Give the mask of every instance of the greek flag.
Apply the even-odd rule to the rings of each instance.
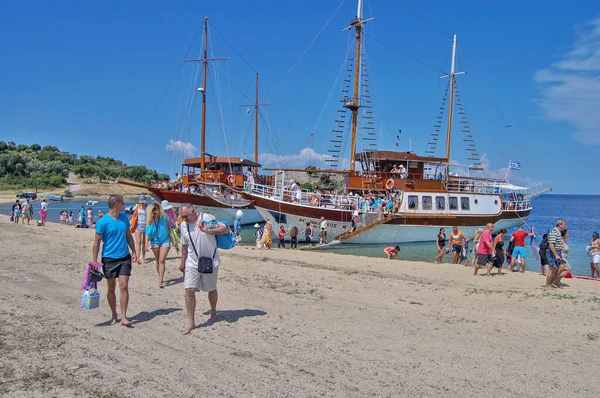
[[[520,170],[521,168],[520,163],[516,161],[511,160],[509,164],[509,169],[516,170]]]

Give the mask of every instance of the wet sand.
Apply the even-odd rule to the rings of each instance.
[[[8,216],[1,216],[0,229],[0,396],[147,397],[151,396],[302,397],[426,397],[439,396],[462,397],[599,397],[597,376],[600,353],[600,281],[565,280],[569,287],[545,292],[542,277],[533,272],[492,277],[474,277],[470,268],[448,264],[439,265],[305,251],[279,250],[261,251],[243,247],[221,252],[222,264],[219,276],[219,322],[211,326],[201,325],[188,336],[179,335],[186,320],[182,279],[177,267],[180,259],[172,250],[167,263],[167,288],[157,289],[154,264],[134,265],[129,312],[134,327],[106,326],[111,314],[103,295],[99,310],[80,309],[82,271],[91,255],[92,231],[52,224],[45,228],[10,224]],[[198,294],[197,323],[208,319],[206,293]],[[104,281],[99,289],[106,294]]]

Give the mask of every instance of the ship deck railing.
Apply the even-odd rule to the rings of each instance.
[[[287,186],[282,189],[280,186],[256,184],[245,184],[245,191],[265,198],[312,207],[318,207],[331,209],[352,210],[358,209],[359,198],[352,195],[341,195],[333,193],[317,193],[297,187],[301,193],[299,200],[298,200],[296,191]]]

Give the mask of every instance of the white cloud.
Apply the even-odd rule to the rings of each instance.
[[[259,154],[259,162],[264,167],[300,168],[305,168],[306,166],[313,165],[319,168],[323,168],[325,165],[325,160],[327,159],[327,155],[318,153],[310,148],[304,148],[297,154],[285,155],[266,153]]]
[[[539,70],[535,73],[534,78],[541,88],[541,95],[537,101],[544,111],[548,119],[567,122],[575,127],[574,138],[586,144],[595,144],[600,145],[600,113],[596,110],[600,109],[600,16],[576,27],[577,37],[570,51],[561,56],[561,60],[545,69]]]
[[[177,154],[182,154],[188,157],[190,157],[197,154],[197,148],[192,144],[181,141],[177,141],[170,139],[168,144],[165,146],[165,150],[172,153]]]
[[[495,169],[491,167],[491,162],[486,152],[481,157],[481,166],[484,170],[479,172],[481,176],[497,179],[503,179],[507,176],[508,164],[509,160],[508,159],[506,167]],[[525,170],[510,170],[507,179],[512,183],[517,184],[523,186],[527,186],[536,183],[536,181],[529,177],[521,175]],[[521,161],[522,167],[523,165]],[[512,159],[515,160],[519,159]]]

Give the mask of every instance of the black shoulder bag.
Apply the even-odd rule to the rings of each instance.
[[[186,223],[189,239],[195,253],[198,259],[197,267],[199,272],[203,274],[212,274],[214,268],[213,264],[214,258],[216,254],[217,249],[216,247],[212,258],[210,257],[200,257],[194,244],[189,225],[189,223]]]

